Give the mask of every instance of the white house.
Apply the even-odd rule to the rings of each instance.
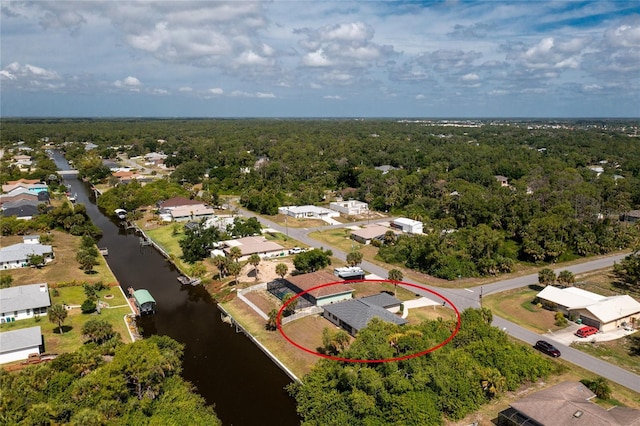
[[[341,201],[331,202],[329,207],[333,210],[337,211],[346,215],[357,215],[366,214],[369,212],[368,203],[357,200],[349,200],[345,201]]]
[[[258,254],[261,258],[268,257],[275,257],[284,256],[285,252],[284,248],[275,242],[267,240],[265,237],[259,236],[250,236],[237,239],[229,240],[223,242],[224,246],[223,251],[227,256],[230,252],[232,247],[238,247],[241,252],[241,257],[237,260],[246,260],[253,254]]]
[[[0,364],[23,360],[26,360],[31,353],[39,353],[42,346],[42,334],[40,325],[32,327],[4,332],[0,333],[0,360]]]
[[[279,207],[279,213],[299,219],[305,219],[309,218],[316,219],[320,219],[331,218],[340,216],[340,212],[333,210],[325,208],[312,205],[306,205],[304,206],[295,206]]]
[[[399,229],[406,233],[413,234],[423,234],[423,222],[405,218],[397,218],[392,221],[391,224],[392,227]]]
[[[0,289],[0,323],[11,322],[31,318],[37,315],[46,315],[48,308],[51,304],[47,283],[40,283],[34,284],[18,286]]]
[[[52,261],[54,257],[52,247],[51,245],[47,245],[27,243],[20,243],[5,247],[0,249],[0,269],[5,269],[20,268],[28,266],[30,256],[35,255],[39,255],[44,257],[44,261],[48,262]]]
[[[593,326],[604,332],[610,331],[620,327],[632,327],[636,328],[640,326],[640,303],[627,295],[620,295],[607,297],[573,287],[561,289],[553,286],[547,286],[537,294],[537,298],[545,305],[554,309],[575,320],[580,320],[582,324]]]

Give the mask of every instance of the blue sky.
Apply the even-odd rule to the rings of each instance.
[[[640,4],[636,1],[427,1],[423,2],[273,1],[268,2],[156,1],[0,1],[0,115],[11,116],[172,117],[640,117]]]

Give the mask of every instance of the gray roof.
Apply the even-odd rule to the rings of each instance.
[[[19,243],[0,249],[0,262],[12,262],[26,260],[31,255],[43,255],[52,253],[52,245],[33,244]]]
[[[0,290],[0,309],[3,313],[43,307],[49,307],[51,304],[47,283],[40,283],[6,288]]]
[[[9,331],[0,333],[0,353],[5,353],[42,345],[42,334],[40,325],[27,328]]]
[[[394,323],[400,325],[406,324],[408,321],[392,313],[381,307],[367,301],[365,297],[331,304],[323,306],[324,311],[334,315],[357,331],[365,327],[370,320],[375,317],[379,318],[384,321]]]
[[[28,205],[20,205],[12,207],[6,208],[3,205],[2,214],[5,217],[15,216],[19,218],[32,217],[38,215],[38,210],[36,206]]]
[[[386,309],[387,308],[395,306],[399,306],[402,302],[398,299],[385,292],[382,292],[377,294],[369,296],[363,297],[360,299],[370,305],[375,305]]]

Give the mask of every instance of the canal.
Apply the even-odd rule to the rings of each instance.
[[[73,177],[66,177],[64,182],[70,185],[70,192],[77,195],[77,203],[85,204],[90,218],[104,233],[97,246],[109,248],[108,263],[123,289],[130,287],[148,289],[157,302],[157,311],[155,315],[143,317],[140,322],[143,336],[166,335],[184,344],[183,377],[196,386],[198,392],[214,409],[224,425],[296,425],[301,422],[295,411],[295,402],[283,388],[292,380],[243,334],[236,333],[234,328],[223,322],[215,302],[202,286],[183,286],[176,280],[179,273],[174,266],[152,247],[140,247],[138,236],[128,232],[101,212],[96,205],[89,185]],[[53,151],[53,159],[60,170],[69,170],[70,166],[59,152]]]

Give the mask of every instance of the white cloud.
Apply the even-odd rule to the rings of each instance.
[[[423,94],[419,94],[415,96],[415,99],[418,100],[422,100],[426,99],[426,96]]]
[[[334,100],[343,100],[344,98],[342,96],[338,95],[327,95],[322,97],[325,99]]]
[[[466,74],[461,77],[461,80],[465,82],[475,82],[479,80],[480,80],[480,78],[477,74],[473,73],[468,73],[470,74]]]
[[[216,95],[220,95],[224,94],[224,90],[221,88],[212,88],[207,91],[209,94]]]
[[[122,89],[126,89],[130,91],[138,92],[143,84],[135,77],[129,76],[122,80],[116,80],[112,85],[116,87]]]

